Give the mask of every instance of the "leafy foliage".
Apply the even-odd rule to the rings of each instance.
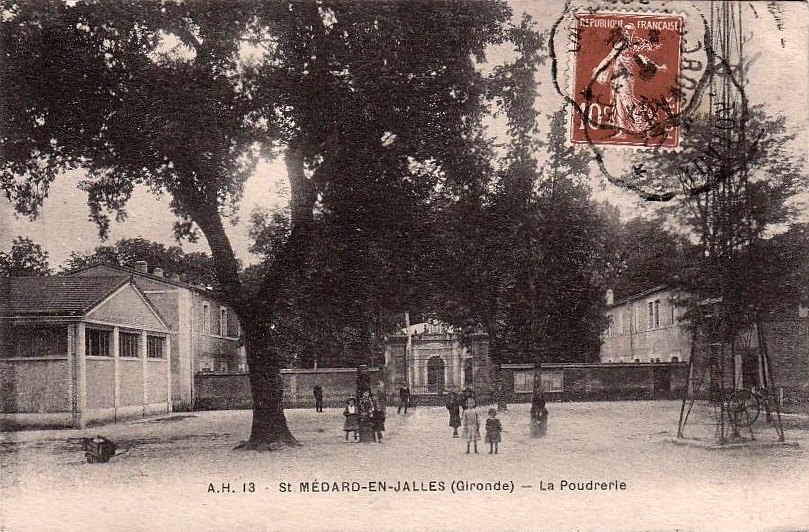
[[[126,238],[118,241],[113,245],[106,245],[98,246],[90,253],[81,254],[73,251],[63,266],[62,271],[69,271],[99,264],[110,264],[135,268],[138,261],[145,261],[151,274],[157,268],[163,269],[165,275],[178,274],[183,282],[197,283],[216,288],[217,284],[216,274],[212,259],[208,254],[201,252],[186,253],[178,246],[167,247],[163,244],[140,238]]]
[[[0,251],[0,277],[20,277],[44,275],[50,275],[51,271],[48,261],[48,254],[44,251],[40,245],[25,237],[19,236],[13,240],[11,248],[8,252]]]
[[[616,300],[662,285],[679,286],[683,275],[700,253],[695,245],[684,235],[668,228],[666,218],[662,213],[651,218],[637,217],[629,220],[621,225],[620,231],[616,234],[618,247],[618,268],[613,286]]]
[[[544,43],[528,17],[511,30],[510,39],[519,54],[513,63],[495,68],[489,92],[506,116],[510,142],[498,170],[481,168],[476,186],[467,193],[448,198],[438,219],[443,232],[435,242],[431,291],[436,296],[432,304],[439,318],[467,331],[482,330],[489,334],[490,353],[496,362],[586,361],[597,357],[600,333],[606,324],[603,315],[603,291],[611,266],[608,211],[593,204],[586,181],[589,170],[585,156],[557,142],[547,147],[551,155],[546,166],[540,169],[535,155],[543,146],[537,124],[535,71],[543,62]],[[553,116],[549,138],[564,138],[564,113]],[[483,144],[478,150],[494,160],[493,151]]]
[[[680,152],[662,154],[651,162],[647,176],[675,177],[680,181],[683,199],[671,208],[681,221],[699,240],[698,252],[690,256],[677,284],[696,301],[711,299],[721,302],[723,325],[721,332],[726,341],[781,305],[773,295],[784,293],[783,283],[789,278],[782,269],[779,254],[786,251],[778,245],[779,239],[770,241],[770,233],[779,226],[789,226],[795,219],[795,204],[788,200],[806,189],[807,182],[802,172],[806,162],[790,151],[789,147],[795,137],[784,128],[784,119],[767,115],[762,107],[741,108],[734,116],[731,127],[719,128],[712,115],[696,115],[686,125]]]

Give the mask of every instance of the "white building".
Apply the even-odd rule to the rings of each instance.
[[[600,359],[601,363],[642,362],[675,362],[689,361],[691,346],[691,337],[685,323],[680,321],[680,315],[686,309],[678,307],[678,292],[665,286],[658,286],[614,302],[611,289],[607,293],[607,315],[610,319],[610,324],[602,336]]]

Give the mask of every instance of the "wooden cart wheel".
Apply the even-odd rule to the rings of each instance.
[[[728,403],[730,414],[733,422],[736,426],[747,427],[751,426],[758,418],[760,411],[760,405],[758,399],[748,390],[737,390],[733,394]]]

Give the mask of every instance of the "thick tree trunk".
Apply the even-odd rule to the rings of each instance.
[[[258,450],[272,450],[283,444],[298,445],[288,427],[283,410],[283,387],[278,359],[268,348],[269,343],[265,337],[267,317],[255,312],[253,305],[246,301],[238,273],[238,264],[217,209],[195,203],[196,208],[192,210],[192,216],[205,235],[212,252],[219,282],[226,300],[236,312],[240,320],[245,340],[249,370],[249,376],[253,401],[253,421],[249,440],[239,445],[237,449]]]
[[[250,450],[272,450],[282,445],[299,445],[289,430],[283,410],[283,383],[281,378],[279,357],[269,349],[270,341],[267,328],[268,316],[264,316],[265,322],[248,319],[244,332],[247,339],[248,362],[253,403],[253,421],[249,440],[241,444],[236,448]],[[286,160],[291,188],[291,198],[292,224],[290,237],[266,273],[262,288],[256,301],[250,302],[266,309],[275,312],[287,286],[305,270],[313,219],[313,209],[316,195],[313,183],[305,177],[303,169],[303,158],[299,149],[288,148]],[[261,315],[250,310],[252,305],[245,305],[245,314]]]
[[[261,335],[255,330],[244,330],[245,334],[248,338],[247,348],[248,352],[249,375],[253,402],[253,418],[250,436],[249,440],[239,445],[236,449],[264,451],[276,449],[283,445],[299,445],[289,429],[283,410],[283,384],[279,366],[275,363],[275,357],[260,345],[265,343],[261,339]]]
[[[177,191],[176,196],[187,209],[204,234],[211,248],[219,282],[227,302],[234,308],[240,320],[245,340],[253,405],[253,421],[249,440],[239,445],[238,449],[271,450],[283,444],[298,445],[288,427],[283,408],[283,384],[280,373],[280,358],[271,349],[268,335],[270,319],[292,278],[304,271],[308,252],[308,243],[311,232],[316,194],[313,182],[305,177],[303,156],[300,149],[289,147],[286,159],[291,188],[292,232],[289,239],[267,272],[258,298],[248,301],[239,278],[237,261],[217,207],[206,203],[192,187]]]

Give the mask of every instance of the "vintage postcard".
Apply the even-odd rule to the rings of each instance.
[[[809,4],[783,1],[529,0],[0,0],[0,531],[243,531],[808,530],[809,513]]]

